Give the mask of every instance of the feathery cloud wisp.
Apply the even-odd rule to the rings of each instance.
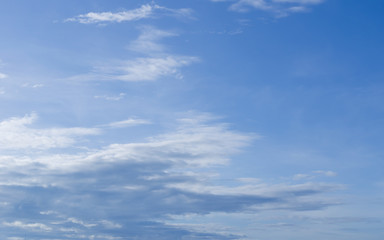
[[[153,12],[154,6],[150,5],[146,4],[148,5],[143,5],[139,8],[127,11],[115,13],[109,12],[104,12],[98,13],[92,12],[85,14],[83,14],[73,18],[66,19],[66,21],[73,22],[77,22],[85,24],[88,24],[104,22],[114,22],[133,21],[141,19],[150,17],[151,16]]]
[[[243,12],[247,11],[251,9],[256,9],[260,10],[274,13],[278,17],[285,17],[291,13],[308,11],[310,6],[320,4],[326,0],[238,0],[230,6],[230,10],[239,12]],[[216,2],[221,2],[216,0],[210,0]]]
[[[104,23],[111,22],[116,22],[118,23],[128,21],[135,21],[147,18],[154,17],[157,12],[160,14],[169,15],[177,17],[190,17],[191,13],[191,9],[172,9],[152,4],[145,4],[139,8],[115,13],[111,12],[90,12],[86,14],[82,14],[73,18],[69,18],[64,21],[69,22],[78,22],[84,24]]]
[[[177,34],[167,31],[157,29],[149,26],[145,26],[140,28],[141,32],[140,36],[129,44],[128,49],[132,51],[149,54],[159,53],[163,53],[165,50],[165,46],[159,43],[160,40],[164,38],[169,37],[176,36]]]
[[[140,81],[154,81],[166,77],[175,77],[179,79],[183,77],[179,70],[182,68],[200,60],[198,57],[190,56],[185,56],[169,53],[165,50],[165,46],[159,43],[160,40],[166,37],[176,36],[176,34],[172,32],[160,30],[149,26],[140,27],[141,33],[137,39],[131,42],[128,46],[129,50],[144,54],[145,56],[132,59],[112,61],[105,63],[105,60],[100,66],[95,66],[92,72],[87,74],[82,74],[69,78],[73,80],[103,80],[101,81],[114,80],[131,82]],[[94,98],[103,98],[107,100],[115,100],[104,96],[97,96]]]
[[[123,81],[147,81],[156,80],[162,77],[172,75],[180,78],[183,76],[179,73],[178,69],[184,66],[190,65],[190,64],[199,60],[195,57],[187,57],[169,56],[162,58],[139,58],[132,61],[128,61],[115,69],[121,73],[113,77]]]
[[[100,81],[124,81],[129,82],[150,81],[154,81],[166,77],[170,77],[183,78],[180,69],[200,60],[196,57],[188,56],[166,55],[165,56],[153,57],[143,57],[130,60],[113,62],[100,66],[94,67],[92,73],[73,76],[69,79],[84,81],[91,81],[95,80]],[[103,98],[107,100],[118,100],[122,97],[112,98],[105,96],[95,96],[95,98]]]
[[[132,118],[125,120],[121,121],[113,122],[105,126],[107,126],[113,128],[122,128],[132,126],[134,126],[146,124],[151,124],[151,122],[147,120],[143,119],[139,119]]]

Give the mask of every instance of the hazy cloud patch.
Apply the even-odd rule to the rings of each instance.
[[[4,79],[8,77],[6,74],[0,72],[0,79]]]

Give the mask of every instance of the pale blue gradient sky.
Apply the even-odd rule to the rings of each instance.
[[[378,240],[383,237],[384,165],[383,159],[384,109],[383,61],[384,57],[384,2],[348,0],[171,0],[146,1],[100,0],[66,1],[34,0],[2,0],[0,11],[0,238],[8,240],[35,239],[236,239],[259,240],[281,239]]]

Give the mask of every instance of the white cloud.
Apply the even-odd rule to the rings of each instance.
[[[290,7],[286,9],[288,13],[289,12],[295,13],[304,12],[308,10],[306,7],[302,6],[293,6],[295,7]]]
[[[6,226],[11,227],[15,227],[25,229],[31,229],[38,230],[49,231],[53,229],[44,224],[40,223],[24,223],[20,221],[16,221],[14,222],[3,222],[3,225]]]
[[[105,126],[113,128],[122,128],[127,127],[140,125],[147,124],[151,124],[151,122],[147,120],[143,119],[139,119],[132,118],[125,120],[121,121],[113,122]]]
[[[8,77],[9,76],[1,72],[0,73],[0,79],[4,79]],[[0,59],[0,67],[3,67],[5,65],[3,61]]]
[[[35,84],[25,83],[21,86],[24,87],[28,88],[26,87],[35,88],[40,88],[44,87],[44,84],[38,84],[40,83]]]
[[[216,235],[206,229],[201,231],[182,224],[170,225],[165,222],[169,215],[184,216],[188,214],[197,214],[201,216],[211,213],[236,213],[282,209],[289,211],[315,210],[340,203],[324,197],[328,192],[343,189],[339,184],[309,182],[300,184],[282,183],[267,183],[260,179],[246,178],[222,181],[222,177],[216,172],[218,166],[222,167],[229,162],[232,155],[238,153],[254,139],[259,137],[255,134],[243,133],[232,130],[228,124],[218,122],[220,118],[207,114],[191,112],[181,115],[179,120],[168,124],[164,134],[148,137],[146,141],[110,144],[104,147],[67,154],[53,154],[48,152],[25,156],[0,156],[0,188],[5,189],[7,194],[2,195],[0,200],[8,203],[6,214],[2,213],[3,228],[22,228],[32,232],[50,230],[42,239],[64,238],[79,239],[99,236],[103,239],[118,239],[128,233],[141,239],[169,239],[169,233],[176,239],[188,238],[231,239],[231,231],[216,232]],[[14,125],[26,126],[34,121],[30,116],[15,119]],[[26,208],[34,211],[23,215],[24,223],[14,217],[24,213]],[[117,125],[136,122],[128,121],[115,122]],[[41,219],[41,223],[35,223],[33,219]],[[23,199],[33,199],[28,202]],[[159,231],[165,234],[159,236]]]
[[[266,1],[262,0],[241,0],[236,3],[231,5],[230,9],[236,11],[245,11],[249,9],[249,7],[250,7],[263,10],[267,10],[271,9],[271,7]]]
[[[69,79],[74,80],[99,80],[103,81],[114,80],[131,82],[140,81],[154,81],[164,77],[175,77],[179,79],[183,77],[180,71],[180,69],[193,63],[199,61],[199,57],[189,56],[181,56],[165,52],[165,47],[161,44],[158,41],[165,37],[176,36],[174,33],[156,29],[152,27],[146,26],[141,28],[141,34],[136,40],[132,41],[127,49],[145,54],[146,56],[128,60],[112,61],[108,64],[103,63],[103,64],[95,67],[92,73],[74,76]],[[103,98],[109,100],[115,100],[106,96],[95,96],[95,98]]]
[[[105,227],[108,229],[121,229],[123,226],[117,223],[110,221],[106,220],[102,220],[100,223]]]
[[[111,96],[106,95],[102,95],[94,96],[95,99],[103,99],[109,101],[118,101],[124,98],[126,94],[124,93],[120,93],[119,95]]]
[[[272,2],[285,3],[289,3],[306,4],[319,4],[324,2],[326,0],[272,0]]]
[[[311,5],[315,5],[323,3],[326,0],[239,0],[230,6],[230,10],[242,12],[247,11],[251,9],[256,9],[270,12],[274,13],[278,17],[283,17],[289,15],[289,13],[302,12],[307,11]]]
[[[139,8],[131,10],[113,13],[114,12],[90,12],[86,14],[82,14],[78,16],[71,18],[66,19],[65,21],[70,22],[78,22],[84,24],[103,23],[112,22],[116,22],[118,23],[128,21],[135,21],[147,18],[154,17],[155,13],[162,15],[169,15],[177,17],[190,17],[192,12],[190,9],[182,8],[184,9],[172,9],[153,4],[145,4]]]
[[[96,166],[103,163],[116,163],[169,164],[176,169],[180,167],[208,167],[218,165],[225,165],[229,160],[229,156],[237,152],[243,147],[249,144],[250,141],[258,137],[257,135],[242,134],[229,130],[227,125],[223,124],[209,124],[205,121],[210,121],[206,115],[192,117],[190,113],[189,116],[181,119],[176,130],[172,132],[148,138],[147,142],[128,143],[120,144],[112,144],[100,149],[74,155],[69,154],[45,155],[33,158],[26,156],[22,157],[0,156],[0,166],[7,169],[18,168],[22,166],[25,171],[28,171],[28,165],[38,164],[50,171],[68,172],[79,171],[87,169],[92,165]],[[20,140],[15,143],[16,140],[10,142],[5,147],[13,149],[22,148],[46,148],[54,146],[56,142],[50,144],[44,143],[41,140],[34,144],[30,142],[31,137],[38,140],[41,138],[59,138],[63,136],[47,136],[42,133],[51,131],[47,129],[40,130],[41,135],[37,135],[33,130],[23,127],[34,120],[29,116],[19,119],[10,119],[17,123],[11,123],[18,126],[12,128],[6,123],[7,128],[17,129],[17,133]],[[37,179],[19,179],[9,182],[6,178],[2,182],[0,178],[0,183],[8,185],[15,184],[22,186],[29,186],[41,183]],[[149,121],[141,120],[131,120],[112,123],[114,127],[130,124],[147,124]],[[19,133],[20,129],[24,130],[24,136]],[[71,129],[62,129],[63,132]],[[37,136],[30,137],[33,133]],[[46,182],[41,184],[45,186]]]
[[[319,183],[314,183],[294,184],[296,185],[288,184],[268,184],[260,182],[258,184],[246,185],[242,185],[237,187],[217,186],[208,186],[202,183],[185,183],[169,184],[168,187],[173,188],[179,189],[196,193],[200,193],[220,195],[232,195],[236,196],[241,195],[251,195],[267,197],[282,197],[282,196],[295,198],[301,195],[311,195],[315,192],[322,192],[335,190],[339,190],[345,187],[339,184]]]
[[[175,17],[184,18],[194,19],[193,15],[192,17],[193,10],[189,8],[187,8],[173,9],[160,6],[157,6],[158,9],[163,12],[163,16],[164,15]]]
[[[115,62],[113,64],[95,67],[92,74],[79,75],[69,78],[72,80],[81,80],[85,81],[89,80],[108,81],[124,81],[128,82],[149,81],[154,81],[164,77],[172,77],[181,78],[183,77],[180,71],[181,68],[189,65],[199,60],[197,57],[169,55],[162,57],[148,57],[138,58],[131,60]],[[96,96],[96,98],[103,98],[109,100],[114,100],[113,98],[109,98],[106,96]]]
[[[42,215],[48,215],[57,214],[57,212],[53,211],[43,211],[39,213]]]
[[[179,71],[180,68],[189,65],[194,62],[198,61],[198,57],[184,56],[179,56],[166,53],[165,46],[159,43],[160,40],[167,37],[176,36],[177,34],[167,31],[160,30],[149,26],[141,27],[141,35],[128,46],[129,50],[138,52],[153,56],[154,57],[149,57],[139,58],[125,62],[118,67],[114,68],[115,72],[120,73],[116,77],[117,79],[125,81],[149,81],[158,79],[167,76],[174,76],[181,78],[182,76]]]
[[[91,154],[87,157],[88,160],[97,161],[106,161],[110,162],[121,161],[144,162],[151,162],[170,163],[176,167],[181,166],[188,166],[203,167],[226,164],[228,160],[228,156],[236,152],[250,141],[253,137],[227,130],[227,125],[221,125],[211,126],[203,123],[191,123],[181,125],[176,132],[166,134],[151,138],[145,143],[113,144],[102,150]]]
[[[97,225],[98,224],[90,223],[85,223],[84,221],[74,218],[68,218],[67,221],[72,223],[80,225],[84,227],[89,228],[96,227]]]
[[[146,5],[142,5],[140,8],[122,12],[115,13],[109,12],[104,12],[98,13],[92,12],[85,14],[80,15],[76,17],[67,19],[66,21],[75,21],[80,23],[87,24],[103,22],[114,22],[133,21],[141,19],[150,17],[152,15],[153,11],[153,9],[157,7],[148,4]]]
[[[122,65],[115,68],[120,74],[116,74],[113,78],[114,79],[125,81],[151,81],[156,80],[162,77],[169,76],[175,76],[179,78],[183,78],[179,70],[181,67],[189,65],[194,62],[198,60],[196,57],[172,56],[166,56],[168,57],[154,58],[151,57],[147,58],[139,58],[132,61],[127,61]]]
[[[310,174],[305,174],[299,173],[301,174],[296,174],[293,176],[293,180],[307,180],[312,179],[316,177],[321,177],[323,176],[328,177],[332,177],[337,176],[337,173],[332,171],[316,170],[318,171],[312,171],[312,173]]]
[[[324,176],[331,177],[337,176],[337,173],[332,171],[331,171],[317,170],[319,171],[315,171],[313,172]]]
[[[27,127],[37,121],[37,115],[33,113],[34,114],[27,115],[21,118],[11,118],[0,122],[0,149],[40,149],[59,148],[71,146],[76,142],[75,138],[81,136],[99,134],[99,130],[90,128],[60,128],[40,129]]]
[[[143,53],[147,53],[151,54],[155,53],[164,52],[165,48],[162,44],[159,43],[159,40],[164,39],[162,38],[175,36],[178,35],[172,32],[160,30],[149,26],[146,26],[141,28],[141,33],[139,37],[135,40],[129,44],[129,50],[135,51]]]
[[[293,180],[300,180],[307,179],[305,180],[310,179],[314,177],[308,174],[296,174],[293,176]]]

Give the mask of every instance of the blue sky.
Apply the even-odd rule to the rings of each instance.
[[[383,172],[384,96],[383,71],[384,53],[384,1],[332,0],[182,0],[132,1],[70,0],[62,1],[40,0],[1,0],[0,14],[0,238],[8,240],[37,239],[53,240],[60,239],[122,240],[145,239],[227,239],[260,240],[281,239],[380,240],[384,234],[384,177]]]

